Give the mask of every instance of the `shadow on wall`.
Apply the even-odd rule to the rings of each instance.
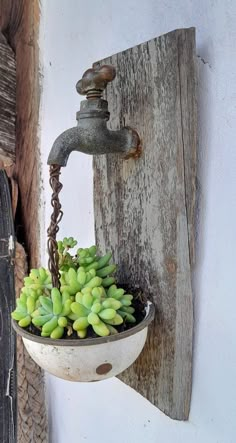
[[[209,167],[211,155],[210,150],[210,136],[212,132],[212,102],[211,98],[212,90],[211,73],[212,67],[208,61],[201,57],[201,55],[197,55],[196,60],[197,82],[198,80],[197,89],[198,126],[197,135],[198,144],[197,149],[197,168],[196,191],[195,231],[195,264],[193,268],[192,280],[194,307],[194,347],[196,350],[198,342],[199,320],[201,313],[201,307],[203,304],[200,298],[201,290],[201,284],[199,271],[203,263],[205,252],[205,236],[204,221],[206,217],[206,213],[207,203],[206,198],[207,194],[206,190],[208,186]],[[201,54],[206,52],[204,47],[197,48],[197,53]],[[195,366],[193,363],[193,384],[194,382],[194,372]]]

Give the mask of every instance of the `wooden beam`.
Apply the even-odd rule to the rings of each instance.
[[[16,160],[15,177],[18,184],[20,197],[18,209],[21,213],[19,218],[24,231],[22,237],[27,254],[28,264],[32,267],[40,266],[39,259],[39,210],[40,204],[39,199],[41,186],[40,179],[40,162],[38,150],[38,130],[40,91],[39,82],[39,55],[38,42],[39,20],[39,0],[0,0],[0,28],[16,55],[16,110],[17,114],[16,125]],[[25,443],[29,441],[37,443],[46,443],[48,439],[47,415],[45,403],[44,380],[44,374],[40,367],[31,359],[25,350],[22,341],[18,339],[17,353],[18,367],[18,443]],[[17,262],[15,268],[16,273],[22,264],[18,253],[16,257]],[[20,281],[18,281],[17,289],[19,294]],[[22,286],[24,274],[21,274]]]
[[[1,0],[1,10],[0,25],[2,30],[15,52],[16,60],[16,110],[17,114],[16,127],[16,168],[15,173],[19,187],[21,216],[24,228],[27,254],[32,268],[39,264],[39,218],[38,214],[39,208],[40,178],[40,164],[38,148],[38,136],[37,138],[39,115],[40,89],[39,84],[39,55],[38,40],[40,9],[38,0],[21,0],[17,1],[11,0]]]
[[[16,71],[15,54],[2,33],[0,31],[0,159],[3,166],[8,166],[13,164],[15,160],[15,131],[16,109]]]
[[[16,358],[15,352],[16,348],[16,340],[14,332],[11,326],[11,318],[10,314],[15,308],[14,268],[15,243],[14,228],[11,205],[11,200],[7,176],[3,170],[0,170],[0,357],[0,417],[0,442],[16,443],[17,417]]]

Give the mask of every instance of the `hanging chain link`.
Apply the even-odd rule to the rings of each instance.
[[[59,199],[59,194],[63,186],[62,185],[59,180],[61,167],[57,165],[50,165],[50,178],[49,182],[52,189],[52,193],[51,204],[53,208],[53,211],[51,215],[51,219],[49,227],[47,231],[48,237],[47,245],[49,258],[48,263],[48,268],[51,273],[53,287],[60,288],[59,258],[56,236],[59,230],[59,223],[62,219],[63,213],[61,209],[61,205]]]

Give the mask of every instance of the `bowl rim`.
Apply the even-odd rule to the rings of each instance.
[[[55,346],[73,347],[82,346],[88,346],[107,343],[117,341],[131,336],[139,332],[145,328],[151,323],[154,318],[155,312],[155,307],[153,303],[148,300],[145,307],[146,313],[144,319],[140,323],[126,331],[104,337],[89,338],[79,339],[50,339],[52,338],[38,336],[30,333],[23,328],[18,325],[17,321],[12,319],[12,325],[15,332],[23,338],[31,341],[46,345]]]

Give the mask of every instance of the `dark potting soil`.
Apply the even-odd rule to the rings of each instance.
[[[126,285],[119,285],[119,287],[125,289],[127,293],[131,293],[134,297],[132,304],[133,308],[134,306],[135,311],[134,315],[136,319],[135,323],[124,322],[120,325],[114,327],[117,329],[118,333],[126,331],[131,329],[135,326],[139,324],[145,317],[146,313],[145,309],[147,301],[147,299],[139,289],[134,290],[130,288]],[[32,324],[25,328],[25,330],[32,334],[37,336],[41,336],[41,331]],[[67,333],[67,328],[65,328],[65,333],[61,339],[69,339],[84,340],[77,336],[77,332],[73,330],[72,334],[68,336]],[[88,326],[86,338],[99,338],[94,332],[91,326]],[[73,322],[72,320],[71,326]]]

